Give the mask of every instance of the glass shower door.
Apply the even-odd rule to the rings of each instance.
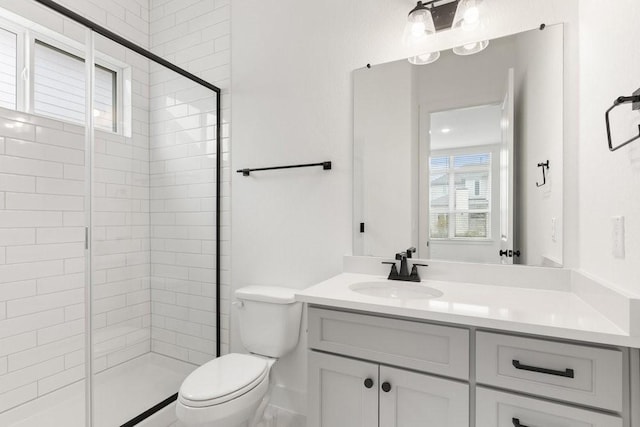
[[[85,400],[86,280],[85,257],[86,151],[86,122],[85,37],[88,31],[82,26],[29,2],[1,1],[0,6],[0,425],[25,427],[51,425],[85,427]]]
[[[172,399],[189,372],[216,356],[216,93],[153,61],[100,35],[94,34],[94,84],[91,245],[92,258],[91,301],[92,318],[93,426],[108,427],[125,424],[157,404]]]

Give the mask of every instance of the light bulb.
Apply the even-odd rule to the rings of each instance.
[[[462,29],[466,31],[471,31],[477,27],[480,21],[480,15],[479,10],[477,6],[473,6],[465,11],[462,24]]]
[[[414,22],[411,27],[411,33],[412,37],[416,38],[423,37],[425,34],[425,29],[426,27],[424,22]]]

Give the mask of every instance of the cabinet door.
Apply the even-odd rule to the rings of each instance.
[[[618,427],[622,427],[623,423],[620,417],[550,402],[485,388],[477,386],[476,401],[476,425],[482,427]]]
[[[378,427],[378,365],[331,355],[309,351],[308,364],[309,373],[308,378],[308,427]]]
[[[380,366],[380,427],[469,427],[469,389],[467,384],[393,368]]]

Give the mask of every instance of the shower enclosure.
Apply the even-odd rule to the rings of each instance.
[[[0,0],[0,426],[88,426],[109,427],[134,425],[174,401],[181,382],[194,368],[220,355],[219,304],[219,273],[220,109],[219,89],[99,26],[45,0]]]

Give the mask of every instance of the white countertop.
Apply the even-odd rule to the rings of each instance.
[[[434,280],[423,280],[420,284],[442,291],[443,296],[426,299],[400,299],[369,296],[349,290],[349,285],[353,283],[376,281],[386,281],[386,276],[354,273],[342,273],[318,284],[296,293],[296,300],[311,304],[397,316],[485,328],[612,345],[631,347],[640,347],[640,337],[630,335],[611,320],[569,290],[552,290],[521,287],[513,287]],[[408,282],[397,281],[398,286]]]

